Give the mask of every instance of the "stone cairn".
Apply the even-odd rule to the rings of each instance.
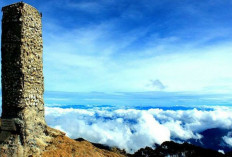
[[[0,136],[0,156],[3,157],[4,155],[8,157],[19,156],[17,157],[39,156],[49,141],[49,134],[47,131],[47,127],[44,116],[44,102],[43,98],[44,88],[43,65],[42,55],[43,49],[41,15],[35,8],[23,2],[19,2],[2,8],[3,13],[2,24],[2,43],[1,47],[2,67],[2,110]]]

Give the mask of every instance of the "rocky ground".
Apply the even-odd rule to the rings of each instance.
[[[44,152],[42,155],[42,157],[125,157],[125,155],[121,154],[120,153],[115,151],[115,152],[109,150],[97,148],[91,143],[85,140],[77,141],[69,138],[63,134],[57,134],[57,131],[54,129],[50,128],[50,132],[54,132],[52,136],[54,137],[50,144],[46,147]]]
[[[36,140],[37,142],[36,148],[40,150],[40,154],[36,153],[30,153],[29,155],[22,152],[15,151],[15,153],[10,153],[8,148],[9,148],[13,147],[9,141],[5,143],[4,147],[0,146],[0,157],[53,157],[125,157],[125,155],[121,154],[119,150],[117,149],[102,149],[89,142],[85,140],[81,140],[77,141],[69,138],[70,137],[65,136],[65,133],[47,126],[46,129],[46,138],[42,137],[41,138]],[[25,150],[28,149],[29,144],[25,143],[24,147],[26,147],[21,150]],[[18,145],[14,145],[15,149],[20,146],[22,147],[24,146]],[[1,120],[0,123],[0,133],[2,132],[1,129]],[[18,136],[14,133],[12,133],[12,136]],[[6,146],[8,142],[9,144],[10,145]],[[31,147],[36,147],[32,145]]]

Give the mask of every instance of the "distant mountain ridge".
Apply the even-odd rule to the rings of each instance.
[[[217,151],[211,149],[207,149],[197,146],[190,144],[186,142],[182,144],[176,143],[172,141],[168,141],[164,142],[160,145],[155,145],[156,148],[154,149],[150,147],[142,148],[137,151],[133,154],[129,154],[124,151],[126,150],[121,150],[115,147],[110,147],[106,145],[95,143],[91,143],[91,144],[100,149],[120,154],[126,157],[232,157],[232,151],[225,154],[223,154]],[[89,142],[82,138],[80,138],[78,139],[75,140],[80,142],[82,141]]]
[[[214,128],[210,129],[208,129],[200,133],[203,137],[200,139],[199,140],[191,139],[186,141],[189,142],[194,145],[202,147],[208,149],[212,149],[217,151],[219,150],[223,150],[224,152],[228,152],[232,151],[232,147],[231,147],[227,144],[226,144],[222,138],[225,136],[227,136],[228,132],[231,131],[230,129]]]
[[[129,157],[230,157],[232,156],[232,152],[224,154],[218,152],[210,149],[206,149],[186,143],[180,144],[176,143],[172,141],[168,141],[163,143],[159,146],[155,148],[157,149],[153,149],[149,147],[143,148],[139,150],[132,155],[129,155]]]

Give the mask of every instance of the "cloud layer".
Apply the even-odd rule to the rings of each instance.
[[[232,148],[232,132],[229,132],[228,135],[223,137],[223,139],[225,142],[226,143]]]
[[[199,133],[207,129],[214,128],[220,128],[231,129],[232,123],[232,109],[228,108],[217,108],[210,110],[199,110],[195,109],[189,110],[179,110],[175,111],[173,110],[151,109],[147,110],[125,109],[117,109],[113,110],[109,108],[78,109],[71,108],[67,109],[57,108],[51,107],[46,107],[46,117],[47,123],[53,127],[63,130],[72,138],[77,138],[81,137],[93,142],[105,144],[112,146],[116,146],[129,152],[133,152],[145,146],[153,146],[154,143],[161,144],[162,142],[175,139],[186,140],[191,138],[198,139],[202,137]],[[224,137],[224,141],[229,144],[231,144],[231,137]]]

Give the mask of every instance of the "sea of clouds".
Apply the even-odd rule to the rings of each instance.
[[[153,146],[155,143],[160,144],[165,141],[178,139],[183,141],[189,139],[199,139],[203,137],[199,133],[207,129],[214,128],[232,129],[232,108],[228,107],[215,107],[208,110],[194,108],[186,110],[166,110],[157,108],[145,110],[133,109],[125,109],[99,108],[81,109],[53,107],[46,107],[46,120],[49,126],[62,130],[67,133],[68,136],[75,139],[81,137],[89,141],[118,147],[124,149],[128,152],[133,152],[145,146]],[[223,137],[224,142],[232,147],[232,133]]]

